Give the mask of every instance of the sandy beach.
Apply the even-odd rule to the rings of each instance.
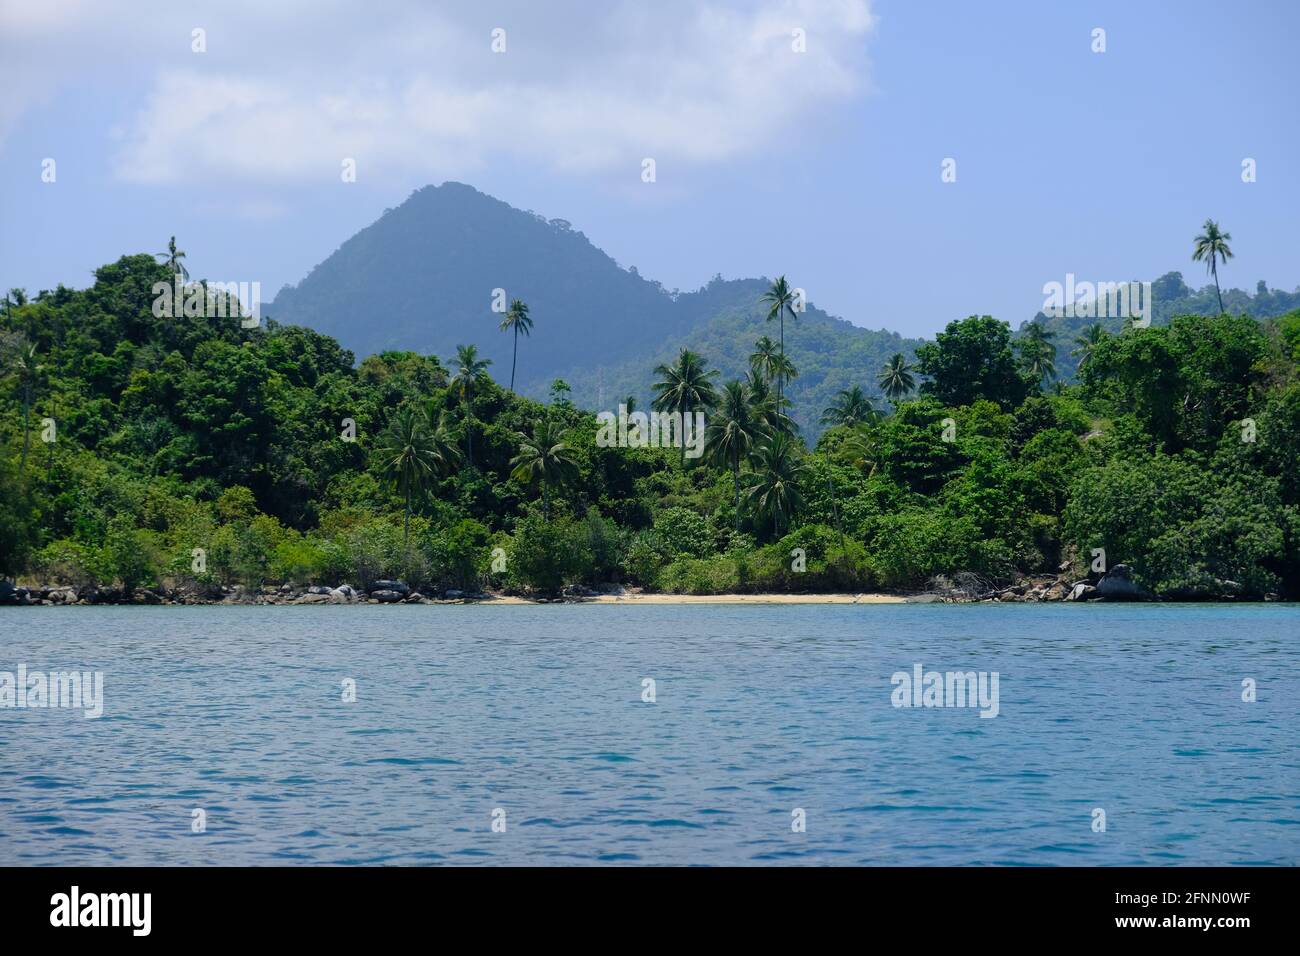
[[[679,605],[694,604],[881,604],[906,603],[903,596],[876,593],[798,594],[771,593],[761,594],[684,595],[655,593],[647,594],[630,592],[622,595],[606,594],[587,597],[566,598],[564,603],[607,604]],[[487,600],[474,602],[486,604],[533,604],[542,602],[512,596],[495,596]]]

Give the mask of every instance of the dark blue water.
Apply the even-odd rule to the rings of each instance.
[[[0,709],[0,864],[584,864],[1300,864],[1300,611],[1296,606],[603,606],[62,608],[0,610],[0,668],[103,670],[104,717],[57,709]],[[890,676],[917,663],[928,669],[999,672],[999,715],[986,720],[973,708],[894,708]],[[1243,677],[1257,681],[1258,700],[1241,701]],[[195,807],[206,811],[206,833],[190,830]],[[357,701],[341,701],[343,679],[356,680]],[[644,678],[655,680],[656,703],[641,701]],[[805,811],[806,833],[791,832],[794,809]],[[1093,809],[1105,810],[1106,832],[1093,831]],[[491,829],[496,809],[504,810],[505,832]]]

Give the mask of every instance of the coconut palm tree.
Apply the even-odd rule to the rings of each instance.
[[[1045,377],[1049,379],[1056,377],[1055,359],[1058,351],[1052,340],[1053,336],[1041,323],[1034,321],[1029,324],[1019,344],[1022,363],[1028,372],[1039,382]]]
[[[864,472],[867,478],[874,476],[878,467],[879,447],[875,431],[866,423],[855,426],[840,446],[840,453],[848,457],[853,466]]]
[[[1220,260],[1225,264],[1233,255],[1228,245],[1231,238],[1230,233],[1221,232],[1216,222],[1207,218],[1203,226],[1204,233],[1196,237],[1192,261],[1204,261],[1214,280],[1220,313],[1224,311],[1217,273],[1217,265]]]
[[[393,481],[405,502],[403,533],[403,550],[409,553],[409,524],[414,496],[422,492],[430,478],[448,473],[459,455],[441,422],[438,429],[431,429],[426,414],[408,406],[399,409],[379,439],[378,450],[381,456],[381,472]]]
[[[1078,367],[1082,368],[1085,364],[1095,353],[1098,347],[1108,335],[1101,323],[1092,323],[1083,329],[1081,334],[1075,337],[1073,341],[1076,346],[1070,353],[1079,357]]]
[[[512,367],[509,390],[513,393],[517,360],[517,344],[520,333],[528,337],[533,326],[533,321],[529,315],[529,308],[521,299],[513,299],[510,304],[509,308],[499,327],[501,331],[513,330],[513,338]]]
[[[705,451],[713,465],[731,470],[734,484],[735,530],[740,531],[740,471],[742,462],[748,458],[755,445],[765,434],[765,425],[752,406],[746,385],[737,379],[725,384],[716,410],[706,430],[705,439]]]
[[[30,443],[30,411],[38,381],[43,368],[39,361],[35,345],[22,333],[14,333],[7,336],[3,343],[3,357],[6,363],[13,371],[17,380],[22,407],[23,423],[23,443],[20,460],[20,474],[25,473],[25,463],[28,456]]]
[[[186,257],[186,253],[177,249],[175,236],[171,236],[167,251],[153,255],[155,258],[164,259],[171,272],[180,273],[185,280],[189,280],[189,272],[181,261]]]
[[[891,402],[895,402],[915,389],[915,381],[911,373],[915,367],[908,363],[902,353],[895,353],[884,365],[877,379],[878,385],[886,396]]]
[[[755,415],[768,430],[779,430],[791,434],[799,431],[798,426],[786,411],[792,402],[787,398],[781,398],[779,407],[769,380],[751,370],[747,375],[745,381],[751,407]]]
[[[751,371],[769,381],[773,380],[779,366],[780,351],[778,345],[768,336],[764,335],[755,342],[755,350],[749,357],[749,363]]]
[[[629,415],[636,410],[636,398],[634,394],[630,394],[624,398],[622,403],[625,407],[626,411]]]
[[[706,369],[706,359],[687,348],[682,348],[675,363],[656,366],[655,374],[661,377],[652,387],[655,393],[651,408],[661,412],[679,412],[683,417],[683,425],[686,416],[698,411],[710,411],[717,402],[717,393],[710,379],[719,375],[716,370]],[[684,468],[686,444],[682,435],[680,443],[682,465]]]
[[[761,302],[768,306],[767,320],[779,319],[780,329],[779,354],[784,358],[784,319],[787,313],[793,318],[797,316],[792,305],[796,295],[783,274],[775,280],[761,298]],[[783,391],[782,379],[778,373],[777,384],[778,403]]]
[[[822,424],[830,426],[853,426],[873,419],[876,413],[869,398],[865,394],[860,386],[855,385],[849,388],[842,389],[823,413],[820,420]]]
[[[486,370],[493,360],[478,358],[477,345],[458,345],[454,366],[456,371],[448,385],[452,393],[460,398],[465,425],[467,448],[467,463],[473,468],[472,447],[472,437],[473,419],[472,400],[479,385],[488,378]]]
[[[7,319],[12,318],[12,311],[15,306],[20,308],[29,302],[24,288],[10,288],[6,293],[3,300],[5,307]]]
[[[798,376],[798,371],[787,355],[778,355],[774,361],[774,376],[778,386],[778,395],[784,396],[783,386]]]
[[[549,500],[552,487],[559,487],[575,478],[578,472],[578,466],[566,441],[568,434],[560,425],[548,418],[541,421],[535,428],[532,437],[517,431],[516,436],[520,443],[519,453],[510,461],[511,477],[527,485],[540,483],[543,491],[543,515],[549,519]]]
[[[806,466],[800,459],[796,443],[788,434],[778,431],[770,434],[757,448],[752,459],[752,471],[747,479],[748,498],[756,513],[773,524],[775,537],[780,539],[783,530],[798,511],[803,501],[801,487],[806,475]]]

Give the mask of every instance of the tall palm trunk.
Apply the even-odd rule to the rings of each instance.
[[[468,467],[473,467],[472,450],[472,429],[473,425],[472,410],[467,398],[463,398],[463,402],[465,410],[466,422],[467,458]]]
[[[28,387],[24,386],[23,408],[24,438],[20,462],[20,475],[25,472],[25,462],[28,455],[30,436],[30,395]]]
[[[408,480],[405,498],[405,508],[403,532],[403,537],[404,555],[409,565],[409,522],[411,511],[411,493],[409,481]]]
[[[780,334],[779,332],[780,344],[779,345],[782,363],[782,367],[777,376],[778,395],[777,396],[777,410],[779,411],[781,407],[781,401],[783,394],[783,385],[785,370],[784,339],[784,305],[779,317]]]
[[[827,482],[828,498],[831,504],[837,530],[839,534],[842,549],[846,548],[845,538],[839,514],[837,502],[834,494],[830,468],[828,462],[827,473]]]
[[[514,335],[512,361],[512,370],[510,382],[510,390],[513,394],[517,359],[518,324],[514,325]]]
[[[1224,311],[1220,289],[1217,277],[1217,263],[1212,255],[1211,257],[1212,261],[1211,269],[1216,288],[1216,294],[1221,315]]]
[[[739,534],[740,528],[740,504],[739,455],[733,455],[733,473],[734,487],[735,531]]]
[[[685,467],[685,446],[686,448],[685,437],[686,417],[689,413],[688,409],[681,412],[681,425],[677,437],[679,441],[680,455],[680,463],[683,471]]]

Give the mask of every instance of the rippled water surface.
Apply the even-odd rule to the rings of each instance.
[[[85,669],[105,672],[103,718],[57,709],[0,709],[0,864],[561,864],[611,862],[662,864],[1300,864],[1300,610],[1293,606],[368,606],[0,609],[0,671]],[[890,675],[918,663],[928,669],[999,672],[999,715],[986,720],[974,709],[895,709]],[[1258,701],[1242,702],[1242,679],[1257,681]],[[193,809],[206,811],[206,833],[190,832]],[[791,832],[794,809],[806,811],[806,833]],[[1106,832],[1092,831],[1094,807],[1106,811]],[[642,702],[644,678],[655,680],[656,703]],[[341,701],[346,678],[356,680],[357,701]],[[497,808],[505,811],[505,833],[491,829]]]

